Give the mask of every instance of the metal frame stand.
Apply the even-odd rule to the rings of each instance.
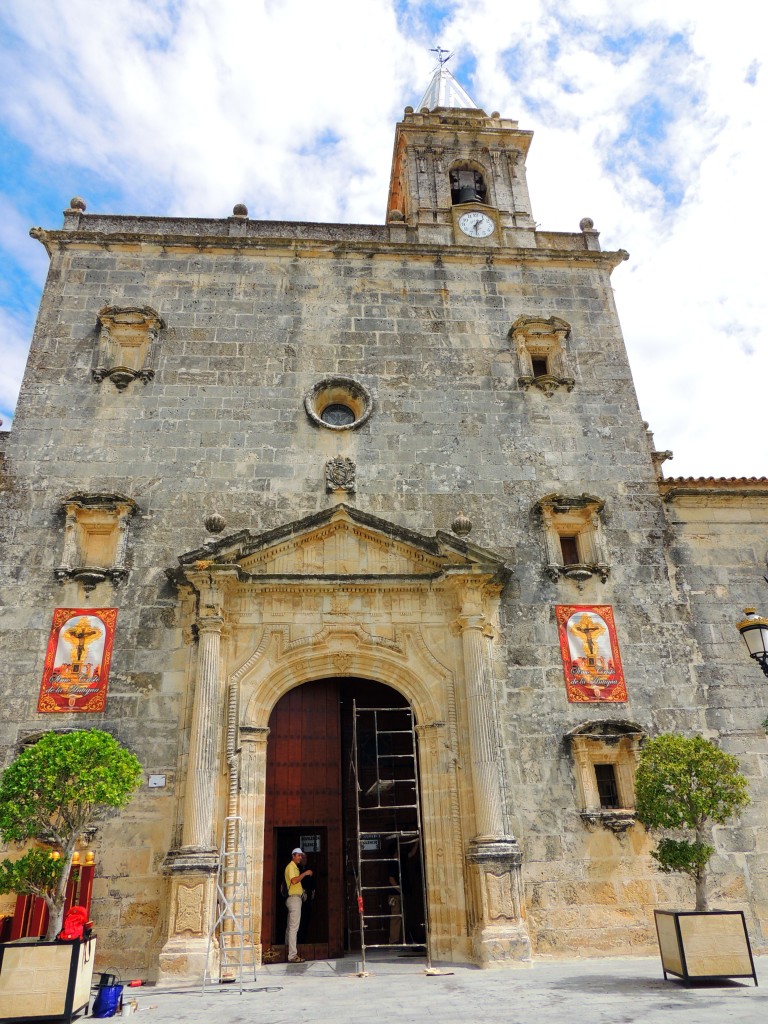
[[[427,969],[431,970],[429,934],[418,778],[416,741],[413,714],[409,707],[379,708],[360,708],[353,701],[353,739],[350,765],[354,785],[357,840],[356,890],[361,930],[362,973],[366,973],[366,950],[377,948],[410,949],[415,943],[406,941],[411,925],[404,892],[403,851],[416,851],[419,861]],[[394,918],[399,918],[400,943],[368,941],[368,936],[388,930]],[[400,887],[399,911],[390,898],[393,894],[387,875],[387,867],[396,860]]]
[[[214,918],[209,934],[206,964],[202,986],[204,993],[206,984],[213,981],[209,974],[209,968],[214,940],[218,938],[219,952],[218,983],[237,982],[242,995],[245,970],[253,971],[253,980],[256,981],[256,964],[247,871],[245,828],[243,820],[238,816],[230,816],[225,819],[216,880],[216,900],[214,906]]]

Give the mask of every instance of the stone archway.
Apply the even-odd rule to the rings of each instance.
[[[169,853],[166,864],[171,880],[169,937],[161,957],[161,975],[194,977],[202,972],[221,825],[226,814],[238,813],[253,826],[251,884],[256,925],[260,918],[266,753],[269,713],[283,694],[309,680],[332,676],[353,676],[385,683],[404,695],[413,708],[417,721],[433,957],[492,966],[530,960],[521,895],[519,850],[504,818],[496,725],[494,668],[499,594],[510,575],[500,557],[445,533],[428,538],[342,504],[322,513],[255,537],[246,531],[181,557],[173,576],[195,621],[188,623],[197,636],[197,659],[190,687],[194,691],[180,848]]]
[[[254,920],[261,921],[261,905],[268,725],[271,710],[288,690],[312,680],[340,674],[386,684],[404,696],[414,711],[420,762],[421,796],[427,882],[427,898],[433,958],[464,961],[471,958],[467,929],[467,911],[464,874],[464,851],[467,839],[463,819],[459,777],[461,760],[454,683],[451,673],[432,656],[421,638],[408,631],[388,643],[358,627],[342,626],[324,628],[301,644],[285,644],[281,629],[260,644],[255,656],[244,665],[239,683],[244,705],[240,727],[241,752],[240,812],[253,834],[250,891],[255,895]]]

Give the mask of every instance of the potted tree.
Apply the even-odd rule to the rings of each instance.
[[[740,812],[749,802],[746,780],[735,757],[721,750],[715,743],[700,736],[688,737],[676,734],[664,734],[648,741],[641,750],[636,777],[636,816],[650,831],[667,830],[674,834],[660,837],[652,854],[662,872],[678,872],[688,875],[695,883],[695,909],[687,911],[654,911],[665,979],[668,972],[687,979],[750,976],[757,982],[743,911],[709,911],[707,888],[709,862],[715,850],[710,841],[711,824],[724,824]]]
[[[136,757],[109,734],[99,730],[79,730],[63,733],[49,732],[23,750],[0,776],[0,838],[4,843],[35,844],[19,858],[0,861],[0,893],[28,893],[44,898],[50,916],[45,940],[29,939],[0,945],[0,998],[5,1020],[69,1016],[88,1003],[93,962],[93,943],[58,943],[54,941],[61,930],[66,891],[75,849],[82,833],[93,826],[105,812],[125,806],[141,782],[142,768]]]

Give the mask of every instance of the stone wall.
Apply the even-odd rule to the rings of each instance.
[[[204,516],[214,510],[226,517],[226,531],[269,531],[336,502],[325,486],[325,461],[343,455],[356,464],[355,507],[425,534],[448,529],[459,510],[472,519],[472,541],[503,555],[514,575],[503,596],[496,665],[506,813],[523,850],[529,925],[536,950],[559,955],[650,952],[653,906],[693,903],[686,883],[655,873],[639,826],[618,835],[582,820],[565,734],[579,723],[621,717],[650,734],[669,729],[710,733],[724,728],[756,784],[765,778],[766,742],[749,713],[761,681],[726,628],[741,601],[739,583],[753,577],[763,520],[753,519],[754,552],[732,547],[733,517],[706,526],[662,502],[608,281],[614,255],[556,247],[486,253],[456,246],[448,250],[386,241],[382,229],[354,228],[354,238],[333,245],[303,227],[230,240],[204,222],[174,221],[173,237],[160,238],[162,223],[79,215],[66,232],[45,234],[51,266],[6,461],[7,485],[3,503],[0,653],[12,670],[0,709],[0,741],[9,758],[21,738],[42,727],[104,726],[138,755],[148,772],[167,775],[165,789],[143,789],[130,808],[101,832],[95,911],[105,961],[120,970],[152,971],[165,932],[162,860],[178,839],[195,650],[165,570],[205,541]],[[107,710],[102,716],[41,716],[35,710],[52,610],[86,605],[119,607]],[[126,583],[101,583],[87,596],[77,582],[55,582],[63,541],[62,500],[75,491],[125,493],[140,506],[129,527]],[[630,697],[627,705],[568,704],[553,613],[555,604],[612,605]],[[551,493],[596,496],[606,503],[601,525],[610,568],[607,580],[550,580],[536,502]],[[162,317],[154,379],[118,388],[91,378],[98,342],[97,315],[103,306],[149,306]],[[764,793],[742,828],[718,833],[717,886],[735,906],[754,899],[750,928],[756,947],[765,945],[768,874],[759,819]],[[574,391],[522,390],[509,330],[520,315],[557,316],[572,326],[565,356]],[[334,374],[356,379],[373,393],[374,413],[358,431],[334,432],[315,425],[304,412],[303,395],[320,379]],[[704,549],[718,582],[702,579]]]

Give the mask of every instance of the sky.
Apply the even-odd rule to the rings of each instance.
[[[573,232],[585,215],[593,218],[603,249],[628,249],[631,259],[614,270],[613,285],[643,415],[655,434],[656,448],[674,451],[666,476],[768,476],[764,439],[768,382],[768,288],[763,250],[768,228],[764,142],[768,103],[767,34],[757,23],[755,0],[733,0],[726,6],[694,0],[222,0],[2,0],[0,21],[0,418],[10,427],[48,263],[42,246],[27,235],[32,225],[58,229],[71,196],[83,196],[89,212],[226,218],[235,203],[245,202],[252,218],[383,224],[396,120],[422,97],[435,65],[430,49],[439,45],[455,53],[448,66],[481,108],[513,118],[535,134],[527,166],[534,217],[543,230]]]

